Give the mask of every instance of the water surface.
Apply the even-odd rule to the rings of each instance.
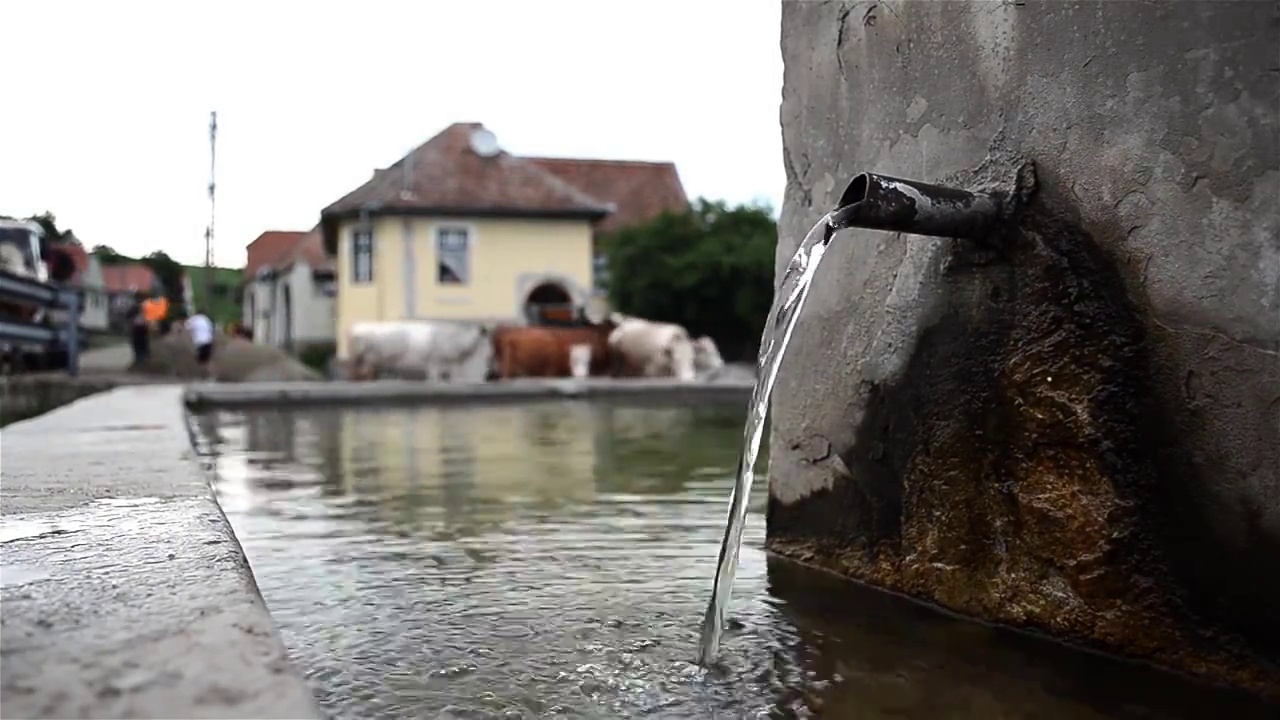
[[[290,652],[327,713],[340,718],[804,718],[1190,718],[1229,712],[1234,717],[1273,717],[1253,703],[1158,672],[961,620],[763,554],[765,487],[752,492],[738,576],[718,663],[707,672],[695,665],[700,620],[713,575],[746,412],[738,404],[681,409],[559,401],[532,404],[437,408],[270,411],[207,414],[195,420],[201,448],[216,471],[216,487]]]

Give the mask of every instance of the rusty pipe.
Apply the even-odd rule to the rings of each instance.
[[[853,178],[841,196],[839,206],[829,218],[832,231],[850,228],[862,228],[940,237],[978,239],[986,237],[1000,219],[1001,203],[995,196],[870,173],[861,173]]]

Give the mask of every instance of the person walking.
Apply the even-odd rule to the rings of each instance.
[[[195,350],[196,361],[206,379],[214,379],[211,361],[214,347],[214,325],[211,320],[201,309],[197,308],[191,317],[185,320],[185,326],[192,340]]]
[[[147,299],[145,293],[137,292],[133,302],[125,313],[125,317],[129,326],[130,342],[133,353],[133,363],[136,368],[147,359],[149,354],[150,328],[144,310],[144,303]]]

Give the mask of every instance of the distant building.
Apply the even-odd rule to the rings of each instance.
[[[247,247],[248,262],[244,271],[243,300],[243,323],[252,330],[255,342],[293,349],[334,340],[334,263],[324,252],[318,228],[310,232],[266,231]]]
[[[104,331],[109,327],[109,300],[107,291],[104,285],[103,268],[98,257],[89,253],[77,242],[59,243],[59,247],[74,263],[74,273],[68,282],[81,290],[80,325],[87,330]]]
[[[109,323],[113,326],[124,326],[124,314],[132,303],[137,292],[142,292],[150,294],[160,293],[164,291],[163,285],[150,267],[144,263],[133,262],[105,266],[101,268],[103,288],[107,296]]]
[[[587,308],[598,294],[596,236],[625,206],[631,217],[652,217],[651,207],[678,209],[688,206],[673,165],[668,164],[521,158],[502,151],[493,135],[478,123],[455,123],[322,211],[321,229],[325,250],[336,259],[336,333],[340,356],[346,356],[345,335],[356,321],[410,318],[521,322],[556,308]],[[661,190],[648,187],[660,175]]]
[[[679,213],[689,211],[689,203],[674,163],[556,158],[527,158],[532,162],[593,196],[609,203],[614,210],[594,226],[593,250],[594,288],[597,295],[603,295],[607,289],[607,256],[598,240],[600,236],[650,221],[664,212]]]

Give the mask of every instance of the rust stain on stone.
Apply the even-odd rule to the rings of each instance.
[[[873,387],[853,447],[834,450],[852,477],[837,477],[831,487],[788,506],[770,499],[769,548],[774,552],[969,615],[1002,622],[1280,697],[1280,666],[1227,622],[1199,617],[1188,605],[1188,590],[1170,567],[1171,527],[1163,512],[1169,473],[1186,471],[1169,466],[1153,416],[1162,410],[1152,402],[1144,326],[1112,264],[1088,235],[1063,218],[1027,213],[1006,239],[1007,255],[996,260],[958,242],[944,276],[952,306],[944,318],[920,333],[910,367],[897,384]],[[1189,377],[1186,396],[1197,393]]]

